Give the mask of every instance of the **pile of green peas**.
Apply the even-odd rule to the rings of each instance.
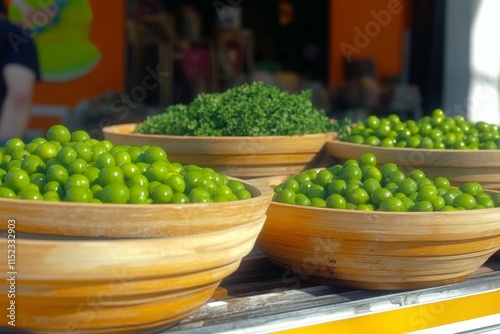
[[[500,206],[500,194],[491,195],[484,191],[482,185],[477,182],[467,182],[458,187],[451,186],[449,180],[445,177],[428,178],[422,170],[414,169],[406,174],[394,163],[386,163],[378,168],[375,154],[368,152],[363,154],[357,159],[349,159],[342,164],[336,164],[326,169],[317,170],[311,169],[293,176],[275,187],[273,201],[289,204],[338,209],[399,212],[421,212],[471,210],[492,208]]]
[[[119,145],[115,146],[109,141],[92,139],[86,131],[80,130],[71,132],[66,126],[58,124],[51,127],[47,132],[45,137],[39,137],[26,144],[21,138],[10,138],[0,149],[0,198],[91,203],[144,204],[195,203],[225,202],[252,198],[251,194],[242,182],[232,179],[209,168],[191,164],[185,165],[169,161],[164,148],[149,145],[141,146]]]
[[[392,114],[383,119],[371,114],[363,121],[353,125],[348,136],[342,140],[354,143],[376,146],[389,147],[433,149],[488,149],[492,150],[500,148],[500,133],[497,125],[482,121],[474,123],[466,120],[463,116],[458,115],[453,117],[447,116],[442,109],[435,109],[431,116],[425,116],[416,121],[414,120],[401,121],[398,115]]]

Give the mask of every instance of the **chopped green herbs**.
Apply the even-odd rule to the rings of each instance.
[[[350,129],[352,124],[352,120],[350,118],[346,117],[344,118],[339,120],[334,123],[332,127],[332,131],[337,133],[338,138],[341,140],[347,140],[347,139],[350,134]]]
[[[180,104],[169,106],[164,113],[149,117],[136,128],[135,133],[198,136],[252,136],[295,135],[322,133],[332,131],[333,126],[325,112],[316,108],[312,103],[310,90],[295,94],[291,94],[276,87],[259,82],[254,82],[229,89],[221,93],[204,93],[197,96],[192,102],[187,105]]]

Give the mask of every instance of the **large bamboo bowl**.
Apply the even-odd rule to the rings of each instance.
[[[435,149],[391,148],[350,143],[337,140],[332,140],[327,142],[326,147],[328,155],[342,160],[353,158],[357,159],[361,155],[366,152],[373,152],[377,157],[379,165],[389,162],[397,163],[401,170],[422,169],[428,177],[446,176],[452,184],[457,186],[465,182],[469,182],[473,181],[480,182],[485,188],[493,190],[500,190],[500,150],[457,150],[447,149],[443,150]]]
[[[388,212],[373,212],[306,207],[272,202],[268,210],[268,217],[257,242],[266,255],[276,264],[290,270],[305,279],[330,285],[383,290],[410,289],[427,287],[458,282],[466,279],[500,248],[500,208],[466,211],[436,212],[421,213],[413,212],[394,213]]]
[[[325,143],[336,137],[336,133],[315,134],[296,136],[222,137],[175,136],[139,134],[133,133],[138,123],[130,123],[105,127],[103,129],[104,138],[116,145],[154,145],[163,147],[169,156],[170,160],[186,164],[194,164],[212,168],[227,175],[246,179],[277,175],[293,174],[318,165],[325,159],[326,155]]]
[[[242,258],[250,252],[265,220],[265,214],[253,221],[217,231],[181,236],[144,239],[94,240],[51,238],[39,235],[36,240],[17,232],[16,245],[17,249],[15,287],[16,317],[16,328],[29,330],[35,333],[151,333],[173,325],[199,308],[210,298],[221,280],[236,270]],[[0,286],[0,303],[5,310],[9,304],[7,283]],[[7,236],[3,231],[0,240],[0,248],[7,250]],[[0,269],[4,274],[11,271],[5,261],[0,261]],[[17,227],[23,223],[17,220]]]
[[[240,180],[252,194],[252,199],[236,201],[199,204],[102,204],[39,201],[33,201],[10,199],[0,199],[0,221],[5,223],[8,219],[15,218],[19,223],[16,227],[16,231],[35,234],[60,235],[86,237],[130,238],[140,238],[161,237],[196,234],[222,230],[258,220],[264,215],[271,200],[273,192],[267,185],[254,180]]]

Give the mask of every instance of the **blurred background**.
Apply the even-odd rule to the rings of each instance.
[[[39,12],[31,21],[21,16],[12,5],[9,14],[11,20],[21,22],[38,46],[43,80],[37,84],[29,130],[31,135],[43,134],[52,124],[63,123],[74,129],[83,128],[97,136],[101,128],[107,125],[140,121],[149,115],[163,112],[167,106],[177,103],[188,103],[199,93],[222,91],[245,82],[263,81],[291,92],[312,89],[314,104],[333,118],[363,118],[370,114],[381,116],[396,112],[403,119],[418,118],[431,113],[436,108],[442,108],[449,115],[462,115],[473,121],[484,120],[498,124],[500,117],[499,101],[500,43],[492,38],[499,29],[500,2],[496,0],[231,0],[75,0],[69,1],[51,0],[60,9],[56,14],[47,8],[51,1],[24,0]]]

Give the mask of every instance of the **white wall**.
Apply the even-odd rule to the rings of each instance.
[[[500,12],[500,1],[496,0],[480,0],[471,27],[471,56],[470,63],[471,77],[469,91],[469,104],[470,120],[475,121],[482,120],[500,124],[500,105],[499,101],[500,81],[500,40],[497,35],[500,30],[500,21],[498,15]]]
[[[500,9],[500,0],[447,0],[446,5],[445,39],[443,85],[443,109],[450,115],[460,114],[472,121],[478,121],[482,120],[493,123],[500,124],[500,105],[499,101],[500,81],[500,39],[496,36],[500,30],[500,20],[498,16]]]

